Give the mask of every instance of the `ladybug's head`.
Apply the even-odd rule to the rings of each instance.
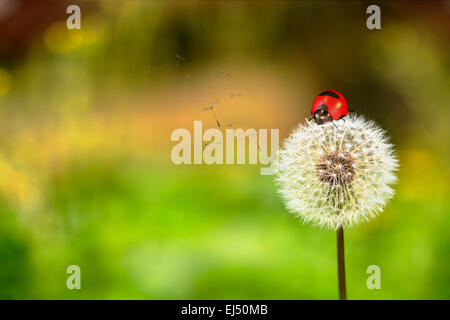
[[[320,125],[328,123],[333,121],[333,119],[329,112],[328,113],[328,108],[326,105],[322,104],[318,106],[313,115],[314,120],[318,126],[319,125]]]

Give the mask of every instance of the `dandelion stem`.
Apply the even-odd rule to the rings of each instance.
[[[340,300],[347,300],[346,286],[345,273],[345,266],[344,243],[344,231],[342,226],[339,226],[337,230],[337,255],[338,275],[339,297]]]

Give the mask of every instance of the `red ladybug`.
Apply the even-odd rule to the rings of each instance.
[[[313,103],[311,112],[315,121],[319,125],[325,124],[330,122],[344,118],[348,113],[348,107],[347,102],[343,95],[338,92],[333,90],[329,90],[321,93],[317,96]]]

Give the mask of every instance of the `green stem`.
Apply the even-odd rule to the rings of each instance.
[[[342,227],[343,226],[339,226],[337,230],[337,255],[338,275],[339,297],[340,300],[347,300],[346,286],[345,273],[345,265],[344,242],[344,231]]]

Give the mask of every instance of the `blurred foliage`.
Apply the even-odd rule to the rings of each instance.
[[[192,130],[193,120],[203,120],[204,128],[215,126],[213,116],[200,110],[219,99],[218,116],[223,123],[236,122],[236,127],[280,128],[281,138],[306,117],[315,94],[329,88],[343,92],[352,108],[383,125],[397,146],[401,164],[396,196],[379,218],[346,231],[347,282],[350,299],[450,299],[449,140],[449,6],[445,3],[412,2],[382,3],[382,30],[370,31],[365,26],[365,3],[324,1],[272,2],[195,2],[107,1],[82,3],[82,29],[69,31],[65,26],[65,3],[24,1],[20,10],[45,7],[52,19],[17,11],[9,13],[20,23],[13,24],[8,16],[0,15],[0,34],[14,35],[16,41],[9,43],[6,36],[0,39],[0,199],[0,299],[333,299],[337,297],[335,234],[302,225],[287,212],[277,193],[273,177],[259,175],[259,166],[176,166],[170,162],[171,132],[180,127]],[[82,290],[67,290],[65,269],[73,263],[82,267]],[[381,290],[366,289],[366,268],[375,263],[382,270]],[[230,94],[239,92],[244,95],[230,99]],[[33,22],[40,27],[31,33]]]

